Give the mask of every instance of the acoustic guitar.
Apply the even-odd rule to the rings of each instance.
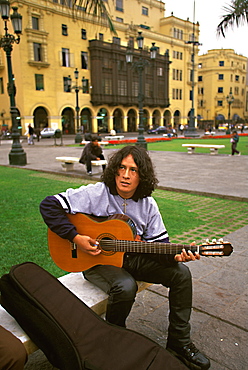
[[[196,252],[203,256],[228,256],[232,253],[233,249],[231,244],[222,240],[203,243],[197,246],[193,246],[173,243],[147,242],[137,240],[137,235],[135,225],[131,218],[125,215],[115,215],[108,218],[93,218],[84,214],[79,213],[74,215],[67,214],[69,219],[76,227],[79,234],[87,235],[99,242],[100,254],[95,257],[84,252],[74,243],[60,237],[55,233],[48,229],[48,242],[50,254],[57,266],[66,271],[71,272],[77,272],[82,271],[99,264],[110,265],[121,267],[123,263],[123,259],[125,252],[134,253],[166,254],[174,254],[181,253],[182,249],[189,250]]]

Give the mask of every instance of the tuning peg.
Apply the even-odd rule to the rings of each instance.
[[[223,243],[224,242],[223,238],[219,238],[218,241],[219,243]]]
[[[210,243],[208,238],[204,241],[208,244]]]
[[[214,237],[214,239],[212,239],[212,243],[217,243],[217,241]]]

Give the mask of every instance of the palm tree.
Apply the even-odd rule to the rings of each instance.
[[[233,27],[236,24],[237,27],[245,23],[248,23],[248,0],[232,0],[230,5],[228,7],[224,7],[223,10],[228,13],[227,14],[222,16],[222,20],[219,24],[217,28],[217,33],[222,34],[224,38],[225,36],[225,32],[229,27]]]
[[[108,0],[79,0],[65,0],[64,4],[68,4],[67,5],[71,4],[71,1],[73,5],[73,9],[76,13],[77,9],[84,9],[85,14],[91,14],[99,18],[100,20],[107,19],[109,30],[115,34],[116,34],[116,31],[111,19],[111,16],[109,12],[106,7],[106,3],[108,6]]]

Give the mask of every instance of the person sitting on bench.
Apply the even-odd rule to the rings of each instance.
[[[132,219],[137,229],[137,233],[143,241],[150,242],[169,243],[169,237],[157,204],[151,195],[158,182],[154,170],[153,165],[148,153],[144,148],[137,146],[126,146],[113,154],[99,182],[75,189],[69,189],[54,196],[48,196],[40,203],[40,210],[45,222],[51,230],[61,237],[74,243],[85,253],[95,257],[104,252],[100,249],[99,242],[87,235],[79,234],[76,227],[69,221],[67,214],[82,213],[98,217],[106,217],[117,214],[125,215]],[[200,255],[184,249],[180,253],[171,254],[125,253],[122,267],[118,267],[107,264],[98,264],[82,272],[86,279],[100,288],[109,295],[106,314],[106,321],[126,328],[126,320],[134,303],[137,290],[136,280],[160,284],[170,289],[169,298],[170,309],[167,348],[189,366],[202,370],[207,370],[210,366],[210,360],[194,346],[190,337],[190,318],[192,306],[192,281],[190,271],[184,262],[193,261],[200,259]]]
[[[105,160],[102,149],[99,143],[99,137],[95,135],[91,137],[91,142],[86,145],[83,150],[79,163],[85,164],[86,166],[87,174],[91,176],[92,174],[92,168],[91,161],[94,160]],[[102,165],[103,170],[103,172],[106,166],[107,165]]]

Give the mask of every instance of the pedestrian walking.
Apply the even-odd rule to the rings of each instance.
[[[237,149],[236,150],[239,139],[239,136],[237,132],[238,131],[233,131],[231,139],[231,145],[232,155],[231,153],[232,157],[236,152],[239,155],[241,155],[241,151],[240,153]]]

